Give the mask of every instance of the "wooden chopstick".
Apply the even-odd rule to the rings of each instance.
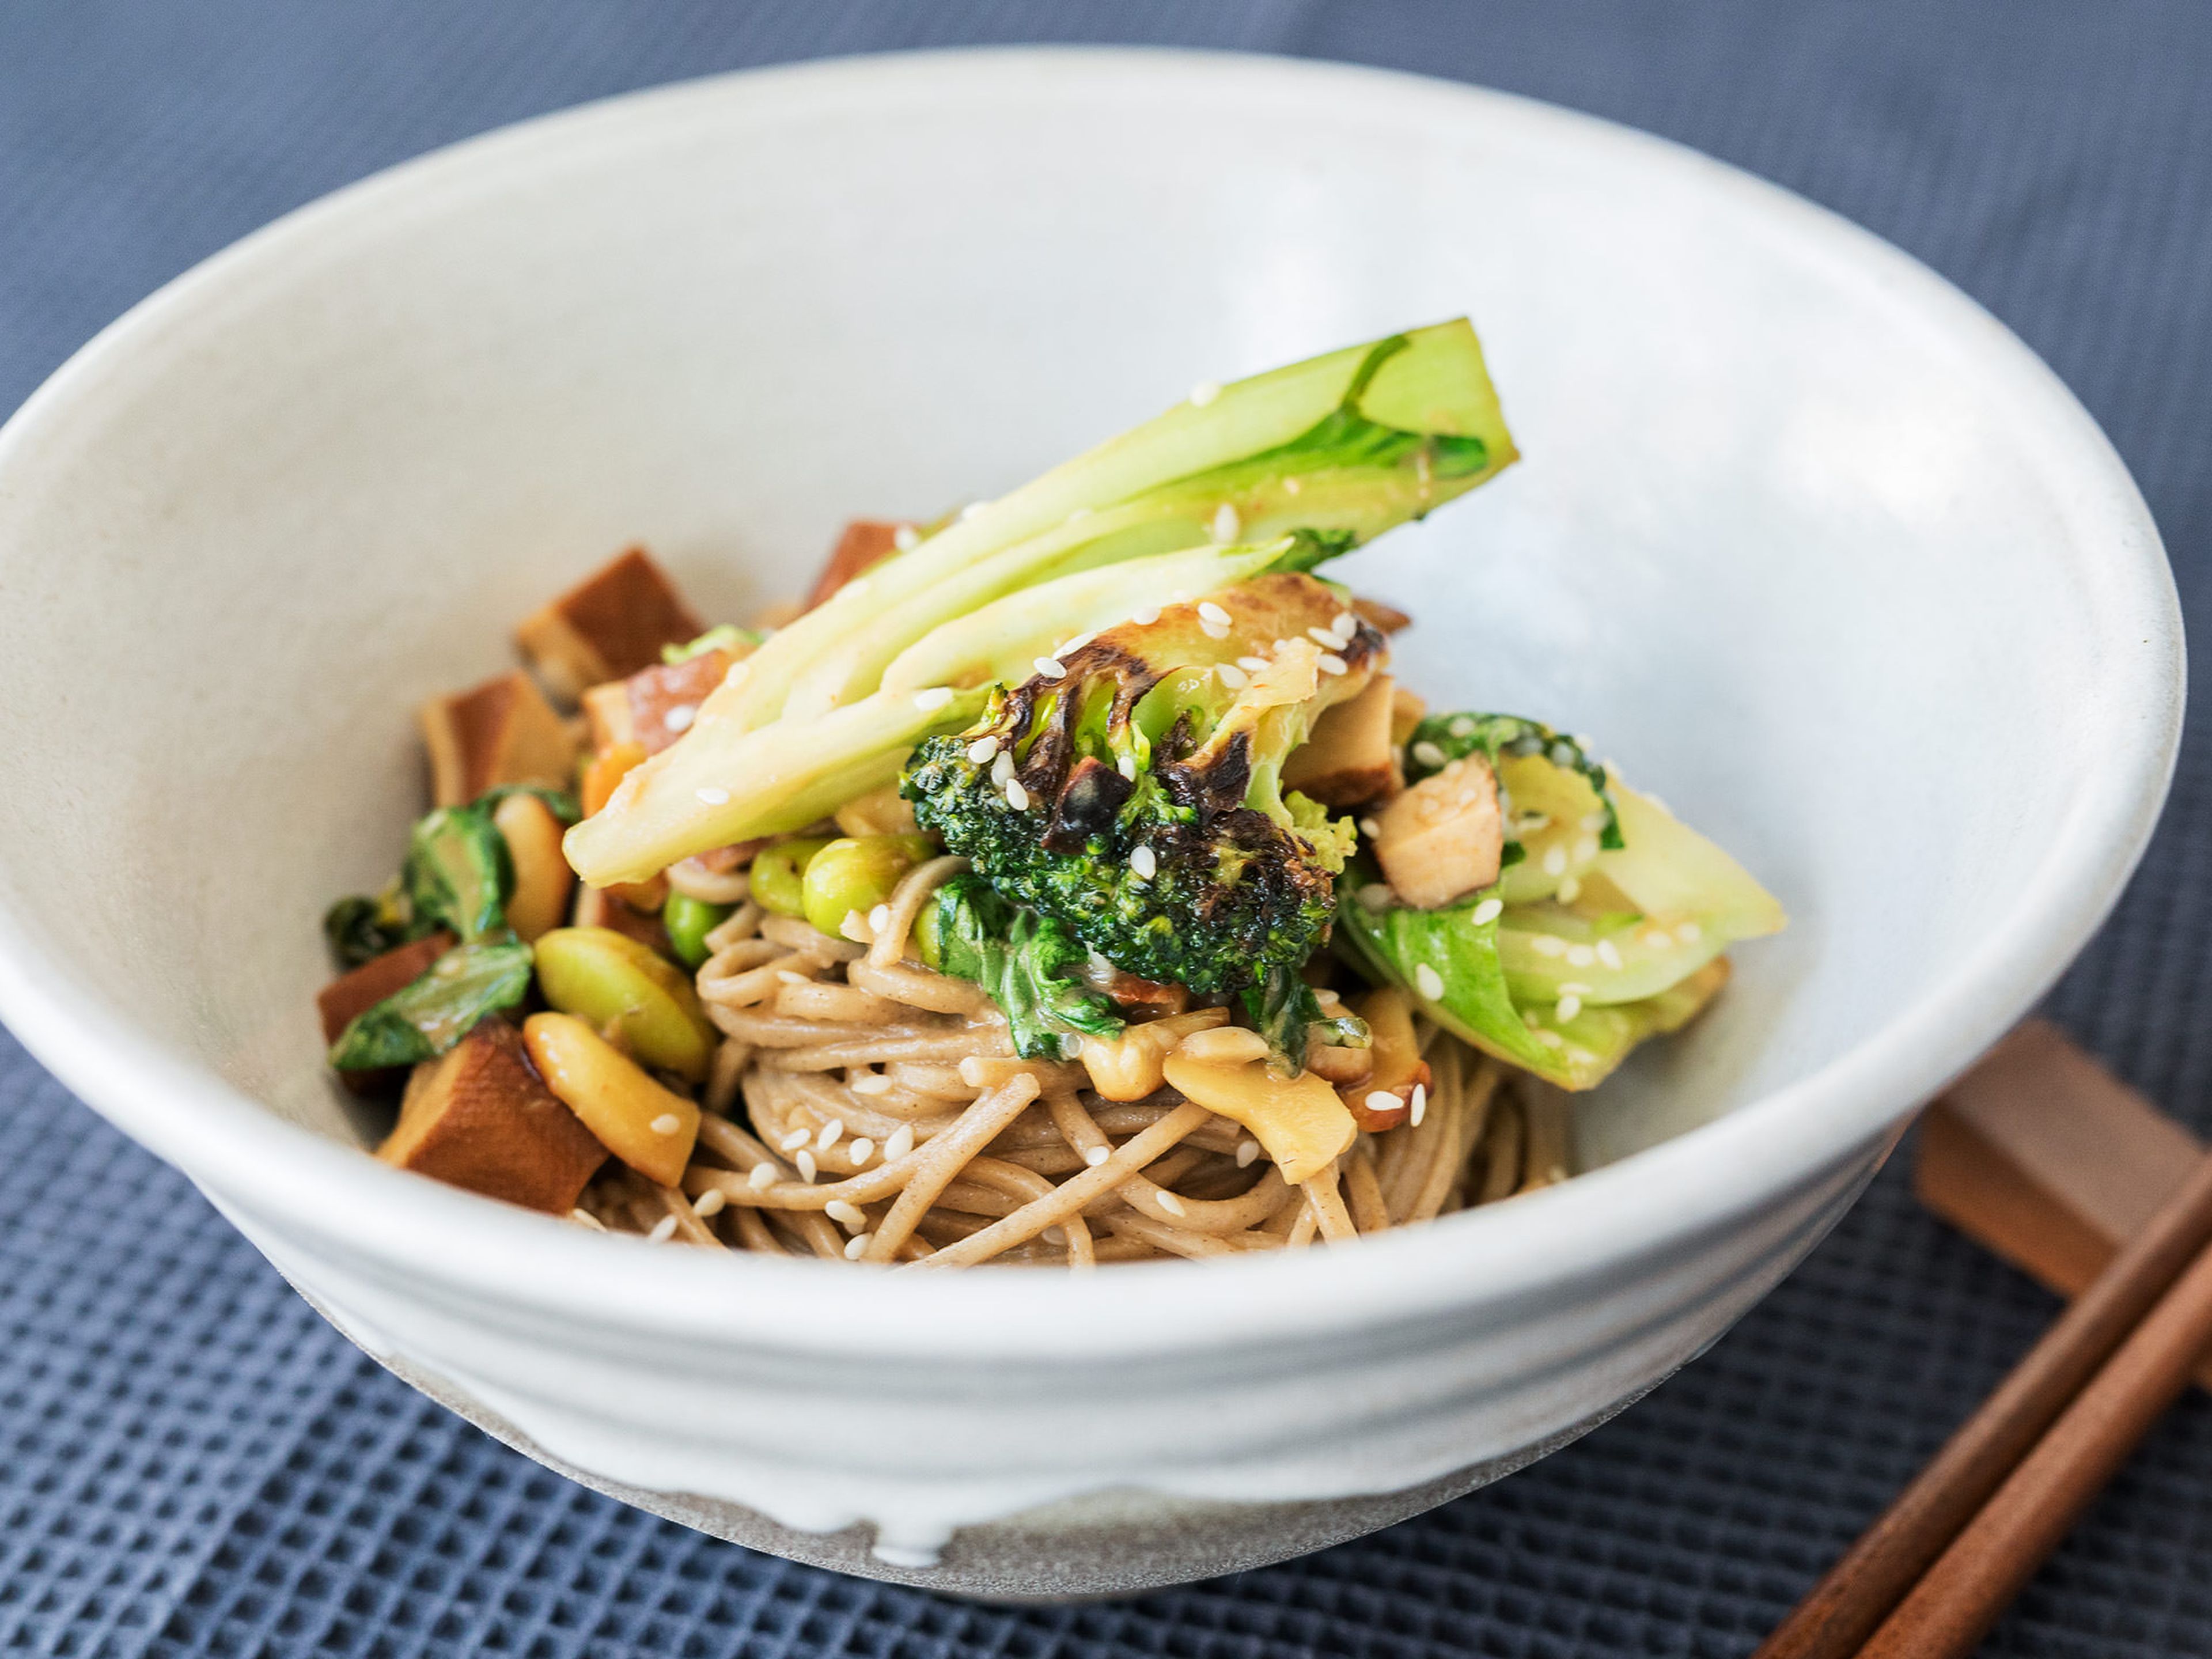
[[[2087,1287],[1897,1498],[1759,1648],[1753,1659],[1852,1659],[1879,1630],[1884,1642],[1898,1641],[1884,1621],[1913,1604],[1911,1637],[1921,1644],[1866,1649],[1917,1659],[1966,1649],[1936,1646],[1941,1631],[1966,1631],[1971,1646],[2155,1418],[2176,1398],[2212,1328],[2212,1160],[2209,1157]]]
[[[2185,1389],[2197,1360],[2212,1337],[2212,1246],[2199,1255],[1861,1650],[1861,1659],[1954,1659],[1969,1652],[2159,1418]]]

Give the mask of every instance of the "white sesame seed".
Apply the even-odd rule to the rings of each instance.
[[[1415,762],[1425,767],[1439,769],[1445,763],[1447,757],[1442,749],[1432,741],[1425,739],[1412,744],[1411,754]]]
[[[1242,690],[1249,684],[1249,678],[1243,671],[1232,665],[1217,665],[1214,672],[1224,685],[1233,690]]]
[[[1547,1048],[1557,1049],[1565,1047],[1565,1040],[1556,1032],[1550,1030],[1539,1028],[1535,1032],[1536,1038]]]
[[[678,1225],[678,1218],[672,1214],[664,1216],[646,1236],[648,1243],[658,1244],[668,1242],[675,1234]]]
[[[1564,874],[1566,869],[1568,861],[1566,849],[1563,847],[1555,845],[1547,851],[1542,860],[1542,871],[1546,875],[1556,878]]]
[[[1425,1115],[1427,1097],[1425,1085],[1418,1082],[1413,1086],[1410,1098],[1410,1109],[1409,1122],[1414,1127],[1419,1127]]]
[[[1318,627],[1311,627],[1307,629],[1308,635],[1324,648],[1332,650],[1340,648],[1343,642],[1334,631]]]
[[[1211,600],[1201,601],[1197,609],[1200,619],[1226,624],[1232,620],[1229,612],[1217,603]]]
[[[1140,626],[1149,626],[1158,622],[1161,613],[1158,605],[1148,605],[1133,613],[1130,619],[1132,623]]]
[[[892,1080],[888,1077],[872,1072],[864,1072],[860,1075],[852,1079],[848,1085],[854,1093],[864,1096],[878,1096],[888,1092],[893,1086]]]
[[[1583,830],[1593,831],[1601,830],[1607,824],[1609,816],[1603,809],[1583,816],[1579,824]]]
[[[1370,1112],[1380,1114],[1395,1111],[1404,1103],[1395,1093],[1388,1091],[1376,1090],[1367,1094],[1364,1103],[1365,1109]]]
[[[1595,836],[1585,836],[1577,842],[1574,851],[1575,860],[1579,863],[1586,863],[1595,859],[1600,850]]]
[[[1149,845],[1140,844],[1130,852],[1128,861],[1133,872],[1140,879],[1149,881],[1156,876],[1158,870],[1157,856]]]
[[[1064,659],[1085,647],[1096,637],[1095,633],[1080,633],[1060,644],[1054,653],[1054,656]]]
[[[722,787],[699,787],[695,793],[697,799],[708,805],[720,805],[727,803],[730,799],[730,793]]]
[[[1654,927],[1644,934],[1644,942],[1650,948],[1660,951],[1668,951],[1673,949],[1676,942],[1672,933],[1662,927]]]
[[[915,1132],[910,1125],[901,1124],[884,1141],[884,1156],[886,1162],[894,1162],[909,1153],[915,1145]]]
[[[607,1231],[603,1224],[589,1212],[579,1206],[571,1210],[566,1219],[591,1230],[604,1232]]]
[[[1246,656],[1237,659],[1237,665],[1248,672],[1255,674],[1263,672],[1271,665],[1267,659],[1255,656]]]
[[[1005,794],[1009,805],[1018,811],[1025,811],[1030,805],[1030,795],[1023,785],[1018,779],[1010,779],[1006,785]]]
[[[1255,1140],[1248,1139],[1240,1141],[1236,1152],[1236,1162],[1240,1169],[1249,1168],[1259,1157],[1261,1151],[1259,1144]]]
[[[872,933],[879,933],[890,924],[890,912],[887,903],[879,903],[872,908],[866,918],[868,927]]]
[[[1010,750],[1000,750],[992,763],[991,779],[994,785],[1002,787],[1012,778],[1016,767],[1014,757]]]
[[[1685,944],[1694,944],[1702,938],[1702,930],[1698,923],[1693,921],[1685,922],[1678,926],[1675,931],[1677,938]]]
[[[1553,934],[1539,933],[1532,936],[1529,941],[1531,948],[1542,957],[1555,958],[1565,956],[1570,950],[1566,941]]]
[[[1572,981],[1563,981],[1558,988],[1558,994],[1563,996],[1567,995],[1586,996],[1591,994],[1592,988],[1586,984]]]
[[[1492,897],[1480,901],[1474,908],[1470,920],[1475,927],[1486,926],[1498,918],[1504,908],[1501,899]]]
[[[1316,659],[1316,665],[1321,671],[1332,676],[1341,676],[1348,673],[1348,665],[1341,657],[1331,653],[1321,654]]]
[[[1281,481],[1285,494],[1294,496],[1300,493],[1302,487],[1302,482],[1296,477],[1289,477]]]
[[[933,712],[944,708],[952,702],[954,694],[951,688],[940,686],[927,689],[915,694],[913,700],[915,708],[924,712]]]
[[[1218,641],[1228,638],[1231,630],[1229,624],[1202,620],[1200,624],[1201,632],[1208,638]]]
[[[866,917],[856,909],[848,909],[840,921],[838,931],[842,937],[854,943],[872,944],[873,939],[873,931],[870,927]]]
[[[851,1162],[856,1169],[866,1164],[873,1156],[875,1146],[872,1137],[859,1137],[848,1144],[848,1153]]]
[[[814,1183],[817,1175],[817,1166],[814,1155],[810,1150],[801,1149],[795,1155],[794,1160],[802,1181],[809,1184]]]
[[[817,1152],[826,1152],[842,1138],[846,1127],[842,1120],[833,1118],[823,1124],[815,1139]]]
[[[848,1231],[856,1231],[865,1229],[867,1220],[865,1212],[845,1200],[831,1200],[824,1207],[825,1213],[832,1219],[847,1227]]]
[[[1332,632],[1342,639],[1348,640],[1356,634],[1358,625],[1358,617],[1349,611],[1338,613],[1330,624]]]
[[[1048,679],[1058,679],[1064,677],[1066,672],[1065,665],[1054,657],[1041,656],[1034,659],[1033,666],[1037,674]]]
[[[972,520],[987,509],[990,502],[979,501],[969,503],[961,510],[960,518],[963,520]]]
[[[1551,822],[1549,815],[1540,811],[1523,814],[1516,822],[1516,829],[1523,836],[1533,834],[1548,827]]]
[[[1419,993],[1425,1000],[1433,1002],[1440,1000],[1444,993],[1444,983],[1437,970],[1429,963],[1417,964],[1414,973],[1415,986]]]
[[[856,597],[866,592],[872,585],[872,577],[863,574],[849,578],[837,591],[837,597]]]
[[[711,1188],[693,1200],[692,1207],[695,1214],[702,1218],[708,1218],[720,1212],[727,1204],[727,1196],[720,1188]]]
[[[1577,944],[1570,946],[1566,952],[1566,959],[1571,965],[1579,968],[1586,968],[1593,965],[1596,958],[1595,951],[1589,945]]]
[[[1292,642],[1289,639],[1279,638],[1273,641],[1272,653],[1278,655],[1288,649]]]
[[[848,1261],[859,1261],[872,1242],[872,1234],[864,1232],[854,1237],[847,1243],[843,1253]]]
[[[794,985],[801,985],[810,983],[809,976],[805,974],[791,969],[778,969],[777,979],[782,983]]]
[[[1041,1236],[1044,1242],[1050,1245],[1065,1246],[1066,1240],[1066,1236],[1064,1227],[1056,1225],[1046,1229]]]
[[[901,525],[895,531],[893,539],[895,548],[901,552],[908,551],[918,545],[921,538],[915,528],[909,525]]]
[[[1577,995],[1567,994],[1560,996],[1556,1006],[1556,1018],[1563,1022],[1573,1020],[1579,1016],[1583,1006],[1581,1000]]]
[[[1470,716],[1460,715],[1453,718],[1449,723],[1447,729],[1450,736],[1455,738],[1465,738],[1473,735],[1475,724]]]
[[[1236,508],[1229,503],[1224,501],[1217,510],[1211,523],[1211,536],[1216,544],[1230,544],[1236,540],[1241,528],[1241,521]]]
[[[1117,769],[1125,779],[1134,780],[1137,769],[1137,763],[1134,756],[1125,754],[1118,758],[1116,764]]]
[[[1106,1163],[1111,1155],[1109,1148],[1103,1146],[1090,1147],[1084,1154],[1085,1164],[1095,1168]]]
[[[678,1115],[672,1113],[664,1113],[652,1119],[647,1127],[657,1135],[672,1136],[679,1133],[683,1126],[682,1120]]]
[[[1557,890],[1557,896],[1559,903],[1571,905],[1576,902],[1581,894],[1582,885],[1579,878],[1571,874],[1561,878]]]
[[[1000,740],[995,735],[987,735],[975,740],[969,745],[966,750],[967,758],[972,763],[980,765],[990,763],[999,752]]]
[[[779,1143],[780,1150],[787,1152],[793,1152],[807,1144],[812,1138],[811,1132],[803,1128],[796,1128],[783,1136]]]
[[[1222,388],[1218,382],[1203,381],[1192,387],[1188,400],[1195,407],[1206,407],[1217,399],[1221,393]]]
[[[1611,970],[1620,971],[1623,966],[1622,957],[1617,946],[1610,939],[1600,940],[1595,948],[1600,963]]]
[[[697,714],[696,706],[689,704],[678,704],[669,708],[663,715],[663,724],[667,732],[681,733],[693,724]]]
[[[755,1165],[747,1176],[749,1186],[757,1191],[763,1190],[775,1183],[779,1177],[776,1167],[769,1162],[764,1161]]]
[[[1370,911],[1378,912],[1392,908],[1393,891],[1386,883],[1365,884],[1358,889],[1357,896],[1361,905]]]
[[[1358,826],[1359,832],[1370,839],[1379,836],[1379,822],[1372,817],[1366,817],[1358,820]]]

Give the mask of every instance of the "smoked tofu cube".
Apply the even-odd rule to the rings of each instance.
[[[606,1150],[568,1107],[554,1096],[529,1062],[518,1029],[494,1016],[483,1021],[447,1054],[414,1067],[394,1129],[375,1154],[383,1162],[486,1195],[560,1216],[574,1209],[586,1184],[607,1158]]]
[[[896,550],[896,538],[900,532],[911,526],[894,522],[860,520],[848,522],[805,600],[805,610],[819,605],[852,580]]]
[[[1373,848],[1386,879],[1405,904],[1431,909],[1495,883],[1500,870],[1504,838],[1495,775],[1486,759],[1475,757],[1453,762],[1443,771],[1420,781],[1395,798],[1379,815]]]
[[[517,629],[516,641],[555,696],[573,702],[588,687],[625,678],[659,661],[664,646],[689,643],[704,631],[704,626],[658,566],[641,548],[632,548],[525,620]]]
[[[1316,720],[1307,742],[1291,752],[1283,766],[1282,787],[1299,791],[1323,805],[1340,809],[1358,807],[1392,793],[1403,784],[1392,747],[1392,715],[1395,686],[1389,676],[1377,676],[1357,696],[1326,709]]]
[[[325,1048],[331,1046],[356,1018],[417,978],[456,941],[453,935],[441,932],[390,951],[343,974],[318,992],[317,1003]],[[373,1094],[396,1079],[397,1067],[380,1070],[339,1072],[337,1076],[355,1093]]]
[[[434,804],[441,806],[464,805],[498,784],[529,784],[565,789],[573,784],[576,745],[571,731],[528,675],[517,670],[453,696],[434,699],[422,706],[418,716],[430,758]]]
[[[737,658],[720,649],[707,651],[679,663],[657,665],[633,675],[624,683],[630,741],[637,742],[650,755],[668,748],[691,726],[702,701],[720,685]]]

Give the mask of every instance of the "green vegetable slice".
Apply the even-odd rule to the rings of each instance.
[[[457,945],[409,985],[357,1016],[343,1031],[330,1052],[330,1064],[339,1070],[363,1070],[405,1066],[434,1058],[455,1045],[487,1015],[520,1004],[530,987],[532,955],[529,945],[511,940]]]

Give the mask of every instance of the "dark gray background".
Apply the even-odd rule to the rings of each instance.
[[[1297,1564],[1128,1603],[1016,1613],[965,1607],[784,1565],[633,1513],[535,1468],[389,1380],[323,1325],[179,1178],[119,1139],[0,1037],[0,1650],[67,1653],[1192,1656],[1743,1654],[2051,1316],[2050,1299],[1916,1210],[1894,1166],[1799,1273],[1710,1355],[1626,1417],[1528,1473],[1414,1522]],[[377,167],[495,125],[597,95],[732,67],[858,51],[994,40],[1161,41],[1350,58],[1508,87],[1657,131],[1779,181],[1889,236],[1968,290],[2054,364],[2118,443],[2155,510],[2194,623],[2212,576],[2212,8],[2197,0],[1863,0],[1858,3],[1280,0],[769,3],[278,0],[0,0],[0,410],[11,409],[91,332],[160,283],[272,216]],[[2212,1655],[2212,1408],[2193,1397],[2162,1426],[1989,1644],[2003,1655]],[[2210,1127],[2212,756],[2202,728],[2189,739],[2164,827],[2117,917],[2052,1000],[2056,1017],[2166,1108]]]

